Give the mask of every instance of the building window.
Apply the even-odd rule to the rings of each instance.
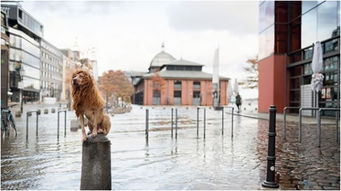
[[[181,105],[181,93],[183,92],[179,91],[174,91],[174,104],[177,105]]]
[[[182,87],[182,82],[178,80],[175,80],[174,83],[174,89],[181,89]]]
[[[196,89],[200,89],[201,87],[200,81],[196,81],[194,82],[193,83],[193,88]]]
[[[22,10],[19,9],[19,18],[22,19]]]
[[[338,9],[339,9],[339,1],[325,1],[317,6],[317,7],[310,10],[303,15],[302,16],[302,20],[301,45],[301,49],[311,45],[317,41],[323,41],[327,39],[331,38],[335,36],[339,36],[340,32],[339,17]],[[306,2],[303,2],[303,6]]]
[[[200,105],[200,91],[193,91],[193,105]]]
[[[154,90],[153,93],[153,105],[160,105],[161,103],[161,95],[160,90]]]

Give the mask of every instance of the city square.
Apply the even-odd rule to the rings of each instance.
[[[155,1],[151,2],[87,1],[11,1],[1,1],[1,190],[8,190],[182,190],[259,190],[267,189],[294,190],[340,190],[340,1],[334,1],[177,1],[173,2]]]

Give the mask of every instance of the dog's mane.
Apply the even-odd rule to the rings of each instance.
[[[76,116],[79,117],[79,115],[83,114],[84,110],[92,108],[103,108],[105,103],[99,92],[99,91],[90,73],[84,70],[77,70],[74,74],[82,73],[86,73],[90,78],[90,80],[87,84],[77,87],[72,86],[73,107],[76,113]]]

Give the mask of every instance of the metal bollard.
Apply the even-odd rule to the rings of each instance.
[[[222,135],[224,135],[224,109],[222,106]]]
[[[178,125],[178,110],[176,107],[175,112],[175,139],[177,139],[177,135]]]
[[[206,108],[204,108],[204,135],[203,136],[205,140],[206,134]]]
[[[232,106],[232,113],[231,118],[232,116],[231,123],[231,138],[233,138],[233,125],[234,113],[234,109]]]
[[[64,125],[64,137],[66,137],[66,122],[67,112],[65,109],[64,113],[65,111]]]
[[[339,121],[338,123],[339,115],[339,111],[336,111],[336,143],[340,142],[339,141]]]
[[[199,138],[199,107],[197,107],[197,138]]]
[[[38,136],[38,117],[40,113],[40,112],[37,111],[36,114],[36,136]]]
[[[148,144],[149,134],[149,109],[146,109],[146,120],[145,135],[146,141]]]
[[[270,118],[269,123],[269,130],[268,137],[269,135],[268,144],[268,148],[267,167],[267,171],[266,182],[265,180],[262,184],[263,187],[272,188],[278,188],[279,186],[275,179],[275,163],[276,159],[275,154],[275,146],[276,140],[275,142],[276,132],[276,107],[272,105],[271,105],[269,109]]]
[[[57,117],[58,115],[57,120],[57,138],[59,138],[59,120],[60,116],[59,118],[59,112],[57,112]]]
[[[29,116],[30,112],[27,112],[26,115],[26,139],[28,142],[28,130]]]
[[[173,110],[175,109],[171,108],[171,138],[173,138]]]
[[[82,164],[81,179],[80,190],[111,190],[111,158],[110,140],[103,134],[99,134],[94,138],[89,138],[84,142],[82,148]]]

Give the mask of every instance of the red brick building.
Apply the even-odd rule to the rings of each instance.
[[[283,112],[283,108],[287,106],[294,107],[321,107],[340,108],[340,1],[261,1],[259,5],[259,60],[258,64],[259,68],[259,112],[268,112],[269,105],[275,105],[278,112]],[[312,71],[311,65],[313,54],[313,43],[321,41],[323,52],[323,72],[324,78],[322,91],[318,95],[319,100],[317,105],[314,94],[310,89]],[[335,112],[327,111],[322,115],[335,115]],[[298,109],[293,109],[289,112],[298,112]]]
[[[139,78],[134,84],[135,90],[133,101],[135,104],[150,105],[196,105],[211,106],[213,105],[212,92],[212,74],[201,71],[204,65],[182,59],[177,60],[171,55],[164,51],[160,51],[152,60],[149,68],[149,72],[142,75]],[[220,77],[220,105],[227,105],[227,87],[229,78],[224,77]]]

